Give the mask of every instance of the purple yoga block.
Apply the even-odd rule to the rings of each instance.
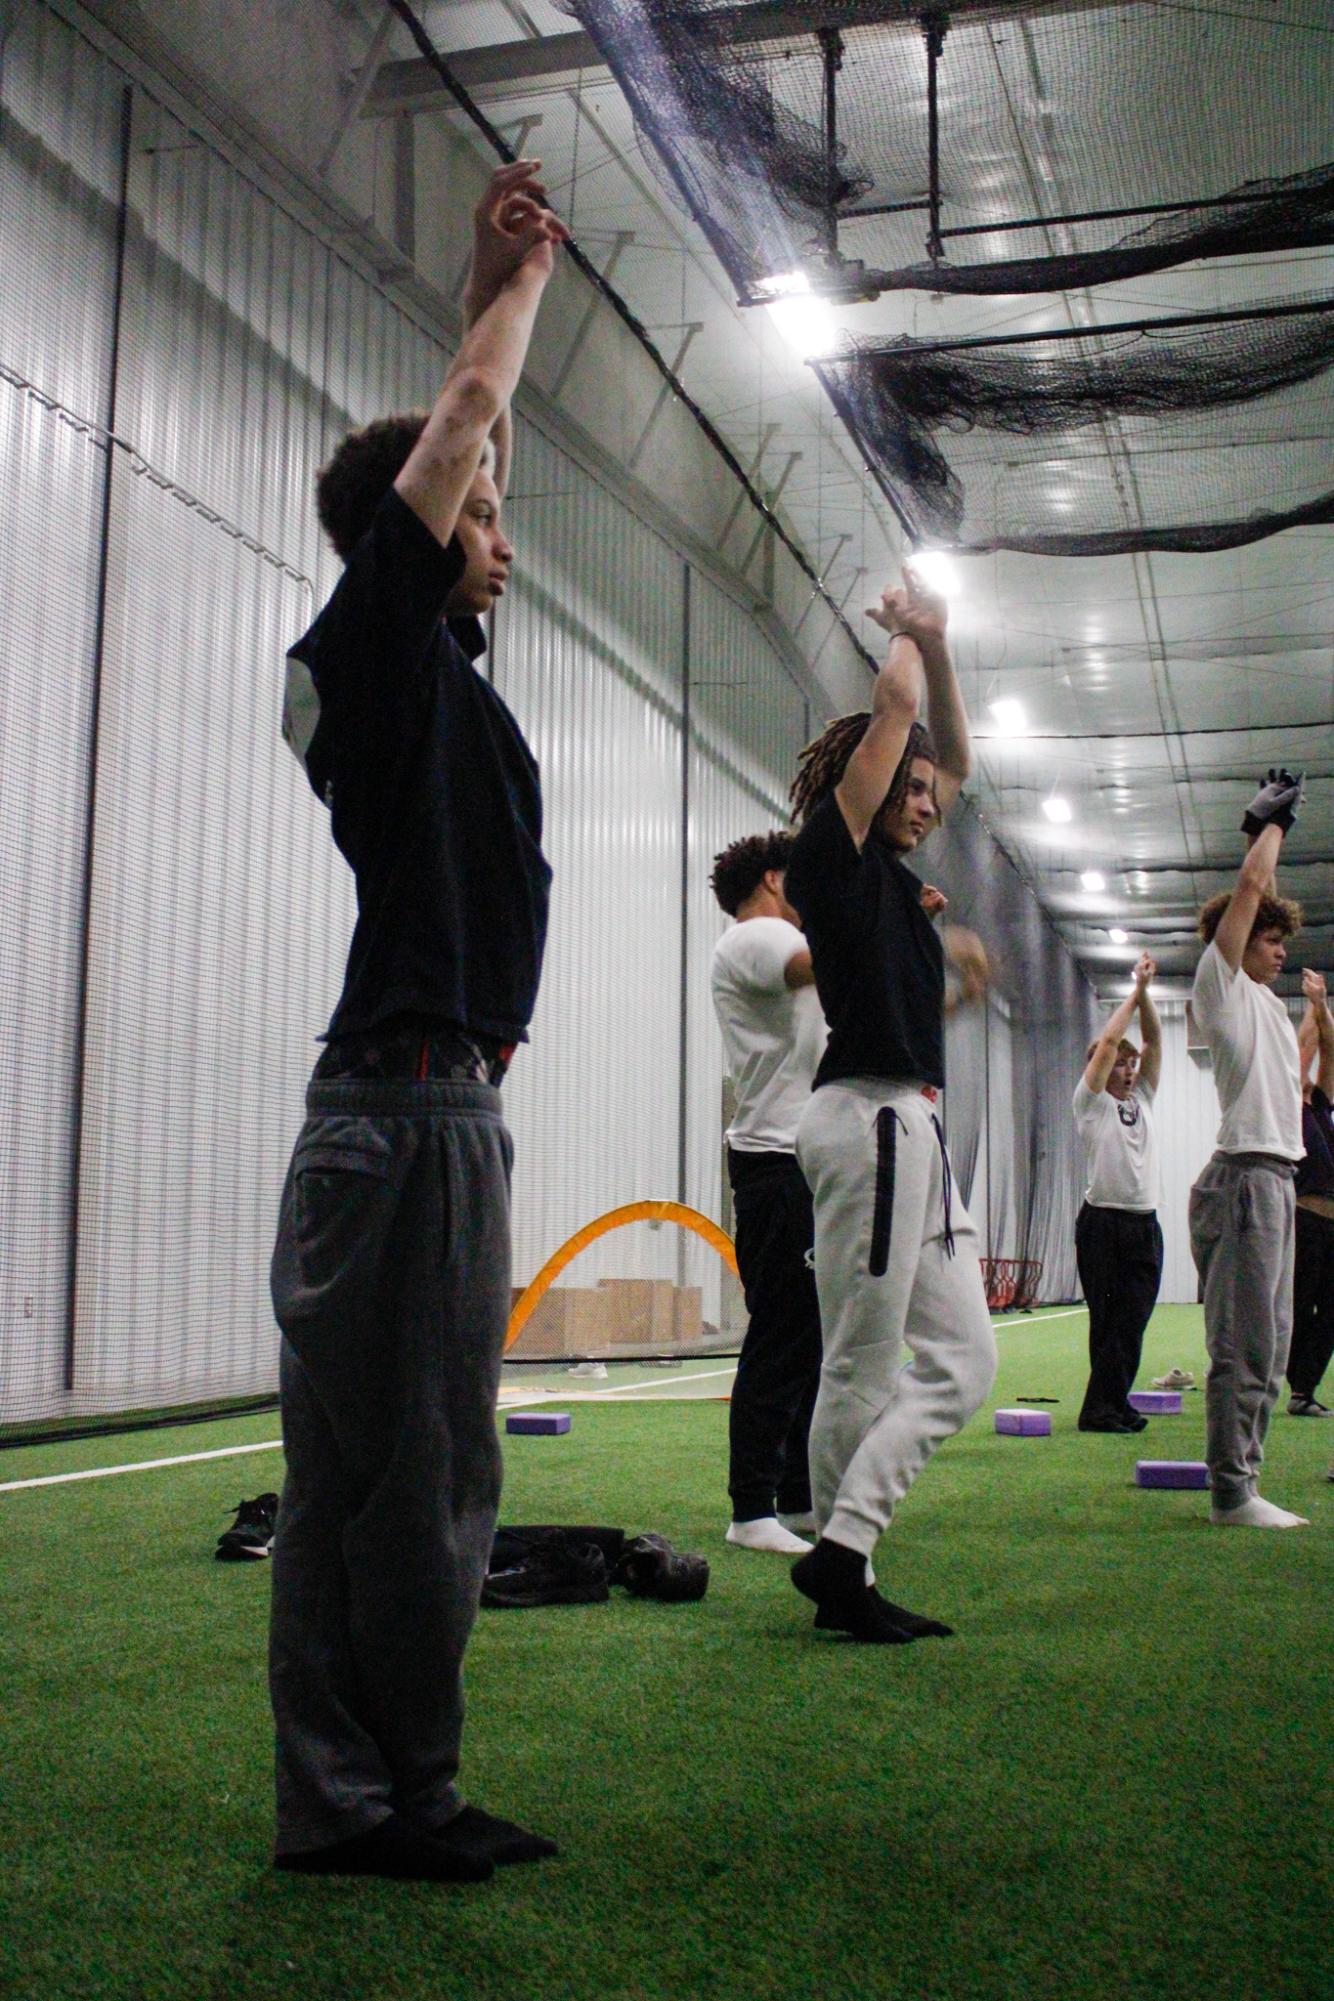
[[[1137,1486],[1146,1487],[1182,1489],[1205,1489],[1208,1485],[1208,1470],[1205,1462],[1158,1460],[1141,1460],[1136,1463],[1135,1478]]]
[[[1167,1414],[1180,1413],[1183,1407],[1182,1391],[1132,1391],[1127,1399],[1133,1408],[1144,1414]]]
[[[568,1412],[541,1411],[511,1413],[506,1416],[505,1425],[507,1433],[531,1435],[558,1435],[570,1432],[572,1420]]]
[[[994,1425],[995,1431],[1000,1434],[1034,1436],[1050,1435],[1052,1430],[1050,1413],[1025,1409],[999,1409],[995,1412]]]

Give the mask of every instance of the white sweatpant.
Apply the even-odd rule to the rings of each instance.
[[[930,1100],[919,1085],[861,1077],[816,1089],[799,1125],[796,1154],[814,1198],[816,1275],[825,1355],[810,1436],[813,1507],[819,1532],[869,1557],[898,1503],[936,1448],[963,1426],[984,1400],[994,1379],[997,1356],[980,1270],[976,1229],[956,1196],[950,1202],[951,1253],[946,1237],[945,1158]]]

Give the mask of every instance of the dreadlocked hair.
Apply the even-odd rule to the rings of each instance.
[[[793,819],[804,823],[840,782],[853,753],[872,722],[871,712],[858,712],[835,720],[799,753],[797,774],[790,788]],[[935,764],[936,752],[926,725],[916,721],[911,726],[905,748],[880,808],[895,810],[904,802],[914,759],[925,759]]]

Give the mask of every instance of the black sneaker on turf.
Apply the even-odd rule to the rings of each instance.
[[[271,1552],[278,1501],[277,1493],[268,1493],[249,1500],[244,1500],[238,1505],[233,1525],[219,1537],[215,1555],[219,1561],[241,1561],[267,1558]]]
[[[650,1597],[666,1602],[687,1602],[701,1599],[706,1593],[710,1574],[707,1560],[702,1555],[678,1551],[664,1536],[648,1533],[628,1541],[614,1569],[612,1581],[625,1587],[632,1595]]]

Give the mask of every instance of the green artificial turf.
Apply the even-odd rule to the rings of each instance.
[[[1004,1323],[1001,1373],[990,1406],[928,1468],[880,1550],[886,1592],[956,1624],[955,1639],[877,1650],[814,1634],[782,1561],[725,1547],[725,1404],[576,1404],[569,1436],[507,1440],[506,1520],[597,1520],[660,1531],[711,1558],[710,1594],[693,1607],[632,1603],[482,1615],[468,1660],[467,1786],[476,1798],[559,1836],[561,1859],[468,1889],[291,1879],[267,1868],[270,1773],[264,1672],[267,1566],[214,1564],[212,1544],[236,1498],[278,1484],[277,1452],[3,1495],[0,1990],[6,2001],[564,2001],[720,1997],[720,2001],[1074,2001],[1074,1996],[1179,2001],[1329,2001],[1330,1757],[1334,1423],[1274,1418],[1265,1491],[1314,1518],[1307,1533],[1211,1531],[1204,1495],[1142,1492],[1131,1483],[1136,1456],[1200,1457],[1202,1397],[1136,1439],[1075,1434],[1085,1323],[1081,1316]],[[9,1452],[0,1464],[5,1480],[273,1437],[273,1417]],[[1154,1318],[1143,1379],[1175,1363],[1204,1373],[1198,1309],[1164,1308]],[[1051,1439],[996,1437],[989,1410],[1020,1395],[1058,1397]]]

